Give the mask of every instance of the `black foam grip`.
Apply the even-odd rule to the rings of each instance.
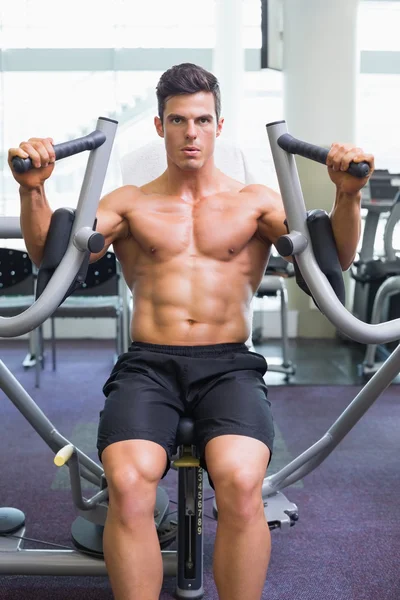
[[[36,292],[36,300],[40,297],[66,252],[69,242],[75,217],[75,209],[61,208],[54,211],[47,236],[42,261],[38,272]],[[87,250],[82,264],[75,278],[60,304],[71,294],[85,281],[87,274],[90,258],[90,252]],[[96,230],[97,221],[96,219],[93,229]]]
[[[342,272],[342,270],[337,252],[337,248],[329,215],[324,210],[317,209],[307,212],[307,223],[310,236],[315,257],[321,270],[327,278],[336,295],[342,304],[345,305],[345,287]]]
[[[68,246],[69,241],[75,216],[75,212],[73,209],[61,208],[54,211],[52,216],[50,225],[46,239],[42,261],[38,272],[36,292],[36,300],[40,297],[65,253]]]
[[[329,152],[326,148],[320,147],[297,139],[287,133],[285,133],[278,138],[277,142],[280,147],[287,152],[292,154],[296,154],[301,156],[323,164],[326,164],[327,157]],[[356,177],[362,178],[367,177],[370,171],[370,165],[366,162],[361,162],[359,163],[351,162],[347,171],[350,174]]]
[[[324,273],[340,302],[345,306],[345,289],[341,266],[339,260],[331,222],[329,215],[324,210],[316,209],[307,212],[307,223],[314,255],[320,269]],[[297,284],[304,292],[313,298],[315,304],[319,308],[304,279],[297,264],[295,256],[293,256],[293,263],[295,274]],[[288,230],[288,224],[285,219],[285,224]]]
[[[55,159],[58,160],[80,153],[84,151],[93,150],[101,146],[105,142],[106,138],[105,134],[98,130],[96,130],[86,136],[58,144],[54,145]],[[25,159],[18,157],[14,157],[12,160],[12,164],[14,171],[21,174],[26,172],[34,167],[30,158]]]

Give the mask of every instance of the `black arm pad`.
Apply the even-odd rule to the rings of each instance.
[[[345,288],[343,279],[342,270],[339,260],[331,222],[329,215],[324,210],[316,209],[307,212],[307,224],[315,257],[318,264],[321,270],[325,275],[340,301],[345,306]],[[293,262],[295,271],[296,281],[300,288],[306,293],[312,297],[311,293],[299,270],[295,256],[293,256]],[[314,298],[313,299],[315,304],[318,306]],[[285,222],[287,228],[288,228],[286,220]]]
[[[45,245],[43,258],[38,272],[36,294],[36,300],[40,297],[66,252],[69,242],[75,217],[75,210],[67,208],[60,208],[53,213]],[[85,258],[79,271],[74,280],[60,304],[82,284],[86,279],[90,256],[90,252],[86,252]],[[96,229],[96,221],[93,229]]]
[[[294,269],[292,264],[280,256],[275,256],[271,255],[265,271],[265,275],[275,275],[289,277],[294,277]]]

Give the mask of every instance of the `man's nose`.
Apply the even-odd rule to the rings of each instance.
[[[197,131],[195,125],[196,124],[192,121],[188,121],[186,132],[186,137],[191,139],[195,139],[197,136]]]

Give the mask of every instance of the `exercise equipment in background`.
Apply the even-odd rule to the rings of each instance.
[[[264,316],[269,313],[264,308],[264,298],[279,298],[280,302],[280,314],[282,349],[282,357],[266,357],[268,365],[268,372],[275,372],[285,374],[284,381],[289,381],[291,376],[296,374],[296,366],[290,359],[290,352],[288,326],[288,295],[286,283],[286,279],[294,276],[294,269],[292,264],[280,256],[271,255],[264,275],[255,295],[256,298],[262,300],[262,304],[253,313],[252,336],[252,340],[254,344],[261,344],[264,338],[263,327]]]
[[[362,209],[365,214],[364,227],[361,246],[358,258],[351,267],[351,274],[355,282],[352,312],[357,318],[372,324],[400,317],[400,242],[396,249],[395,231],[400,222],[400,175],[391,174],[386,170],[379,170],[374,172],[367,186],[363,189],[362,200]],[[394,349],[398,343],[394,342],[386,344],[367,344],[364,360],[358,367],[359,374],[365,378],[376,372],[379,367]],[[400,231],[396,231],[400,238]]]

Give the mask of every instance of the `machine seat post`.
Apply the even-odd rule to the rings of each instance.
[[[196,600],[204,597],[203,580],[203,505],[204,501],[203,482],[203,473],[197,453],[194,432],[194,420],[187,418],[182,418],[179,423],[177,438],[177,446],[179,450],[179,458],[173,462],[178,471],[178,557],[176,591],[176,597],[180,600]]]

